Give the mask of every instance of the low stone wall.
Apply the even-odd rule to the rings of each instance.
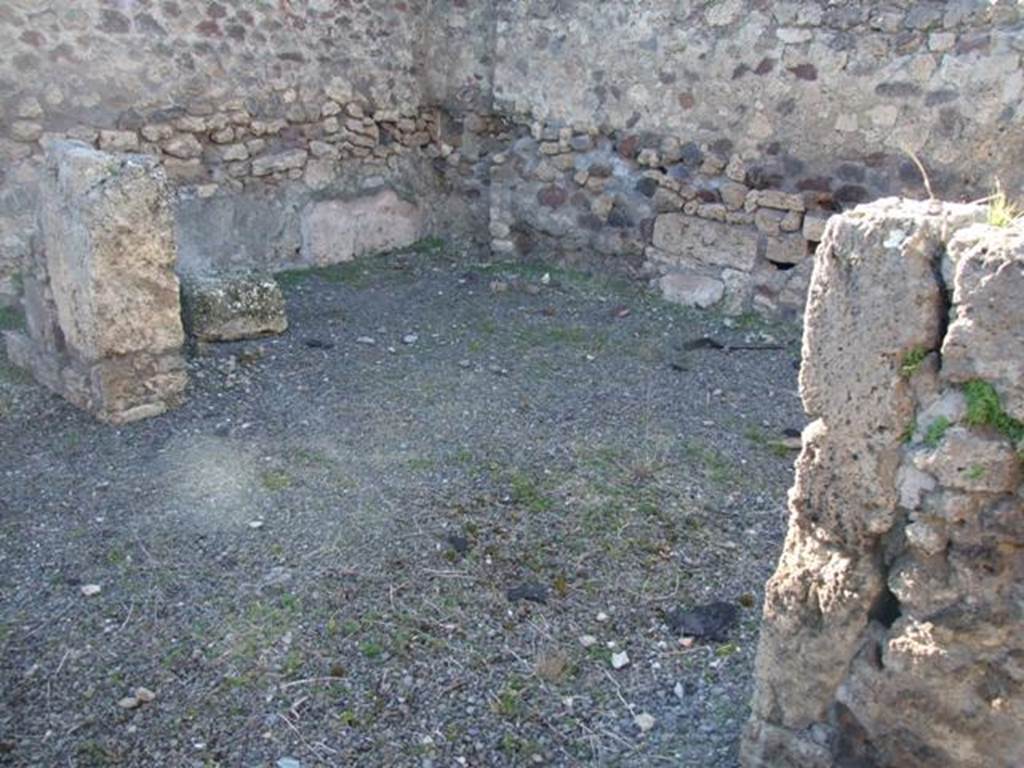
[[[818,192],[789,193],[767,187],[758,169],[737,156],[669,136],[623,132],[606,134],[538,123],[520,128],[509,149],[495,156],[491,170],[490,232],[493,252],[503,255],[553,254],[567,260],[594,261],[596,256],[610,267],[653,280],[669,300],[702,307],[718,305],[735,314],[750,310],[795,316],[801,314],[812,265],[809,258],[835,206],[831,196]]]
[[[815,419],[805,430],[790,500],[789,531],[778,569],[767,585],[752,714],[743,745],[743,762],[748,768],[876,765],[908,767],[1024,765],[1024,675],[1020,669],[1024,651],[1024,384],[1024,222],[1007,229],[988,226],[986,207],[885,199],[831,219],[817,252],[806,317],[800,387],[805,409]]]

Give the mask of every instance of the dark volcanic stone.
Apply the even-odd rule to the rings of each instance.
[[[636,191],[642,195],[649,198],[654,195],[658,188],[658,184],[656,179],[646,177],[639,180],[636,185]]]
[[[687,610],[678,609],[666,615],[666,621],[673,632],[692,637],[719,642],[726,640],[728,630],[734,626],[738,619],[739,611],[735,604],[718,601]]]
[[[525,582],[513,588],[508,589],[506,593],[507,599],[511,602],[522,601],[528,601],[543,604],[547,604],[548,594],[548,590],[546,586],[533,582]]]

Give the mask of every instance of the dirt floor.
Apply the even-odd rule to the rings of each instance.
[[[747,706],[763,586],[781,547],[793,455],[780,441],[804,422],[796,391],[799,329],[682,310],[614,280],[540,266],[480,265],[452,259],[434,242],[416,251],[323,270],[283,275],[291,329],[282,337],[195,350],[187,405],[160,418],[122,428],[101,425],[29,382],[0,357],[0,764],[24,766],[502,766],[509,765],[734,766]],[[678,612],[717,601],[713,624]],[[717,349],[705,339],[776,349]]]

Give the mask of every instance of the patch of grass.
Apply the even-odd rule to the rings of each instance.
[[[358,716],[354,710],[350,709],[345,709],[338,713],[338,718],[342,725],[348,728],[354,728],[359,726],[360,722]]]
[[[21,330],[24,326],[25,322],[24,317],[20,311],[13,307],[0,307],[0,331],[13,330]]]
[[[117,546],[113,546],[106,552],[106,562],[112,566],[118,566],[125,563],[127,560],[127,554]]]
[[[929,353],[929,350],[922,347],[915,347],[906,354],[900,366],[900,375],[903,379],[908,380],[914,376]]]
[[[979,465],[973,465],[966,473],[966,477],[973,481],[981,480],[984,476],[986,471],[984,467]]]
[[[371,640],[367,640],[360,644],[359,648],[361,653],[368,659],[375,659],[380,657],[384,652],[384,647],[378,642]]]
[[[1003,408],[998,395],[991,383],[976,379],[967,382],[963,388],[967,404],[967,412],[964,421],[970,426],[988,426],[994,428],[1013,442],[1019,449],[1024,449],[1024,424],[1008,415]]]
[[[523,507],[532,512],[537,513],[545,512],[551,508],[552,504],[551,498],[545,495],[536,479],[524,473],[515,472],[510,479],[510,498],[516,504]]]
[[[682,447],[687,460],[696,465],[703,470],[710,480],[717,485],[724,485],[735,479],[736,473],[736,468],[733,463],[714,447],[706,445],[698,441],[688,441]]]
[[[524,698],[526,687],[526,681],[518,677],[513,677],[499,692],[491,703],[491,709],[497,715],[508,720],[517,720],[525,714],[526,708]]]
[[[916,419],[911,419],[904,428],[899,437],[900,444],[908,444],[912,442],[913,436],[917,429]]]
[[[936,420],[931,423],[927,429],[924,436],[924,444],[931,448],[935,448],[941,441],[947,431],[952,424],[948,418],[944,416],[939,416]]]
[[[434,458],[425,456],[417,456],[409,459],[408,466],[412,471],[431,471],[437,467],[437,462]]]
[[[507,733],[503,735],[498,748],[503,752],[510,755],[514,755],[520,758],[530,758],[532,755],[541,753],[540,747],[534,742],[511,733]]]
[[[286,489],[290,487],[292,483],[292,479],[288,473],[282,470],[274,469],[269,469],[260,473],[260,482],[265,489],[272,492],[278,492]]]
[[[432,236],[428,236],[414,243],[406,249],[402,249],[402,253],[411,253],[425,255],[436,255],[440,253],[445,249],[446,243],[443,238]]]
[[[716,649],[715,654],[718,658],[727,658],[735,654],[740,650],[739,646],[734,643],[726,643],[721,645]]]
[[[314,267],[286,270],[276,273],[275,278],[283,289],[292,288],[302,283],[315,278],[328,283],[349,285],[355,287],[362,287],[367,284],[368,264],[362,260],[358,260],[319,267]]]
[[[1024,211],[1017,204],[1009,199],[997,180],[995,192],[990,199],[987,220],[991,226],[1002,228],[1009,227],[1019,221],[1024,220]]]

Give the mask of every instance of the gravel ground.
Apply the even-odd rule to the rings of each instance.
[[[736,766],[738,736],[747,714],[762,588],[781,547],[792,456],[777,440],[804,421],[795,390],[799,329],[685,311],[610,279],[546,267],[469,264],[431,243],[417,252],[283,277],[291,327],[282,337],[195,350],[188,404],[173,413],[129,427],[105,427],[28,382],[0,357],[0,764],[43,766],[500,766],[510,765]],[[670,628],[674,611],[717,601],[738,607],[738,621],[723,633],[687,638]],[[687,349],[687,342],[706,336],[728,344],[779,345],[778,349]]]

